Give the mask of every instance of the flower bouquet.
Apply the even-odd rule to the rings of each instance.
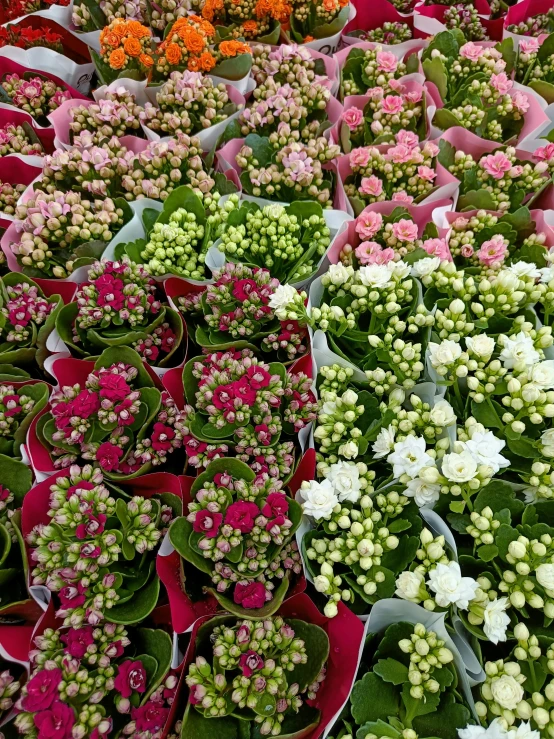
[[[195,625],[190,647],[185,660],[186,678],[190,691],[182,726],[182,739],[191,739],[207,731],[219,731],[225,726],[243,725],[256,734],[291,737],[314,736],[326,731],[345,703],[355,675],[359,659],[358,653],[363,634],[363,625],[344,609],[340,618],[330,621],[322,616],[307,596],[300,594],[284,603],[276,616],[259,621],[239,620],[232,616],[203,620]],[[262,715],[262,701],[269,706]]]
[[[477,136],[502,143],[516,141],[521,134],[527,113],[532,105],[528,95],[519,90],[513,90],[513,82],[508,76],[512,71],[506,60],[511,60],[511,41],[495,47],[484,47],[465,40],[462,35],[453,31],[446,31],[437,35],[422,54],[422,64],[427,80],[435,84],[444,106],[436,110],[433,123],[437,128],[445,130],[453,126],[460,126],[474,132]]]
[[[214,284],[208,284],[203,292],[182,292],[185,285],[182,280],[169,280],[164,284],[168,294],[177,305],[185,320],[189,336],[203,350],[221,350],[233,348],[237,350],[245,348],[267,352],[278,361],[290,362],[307,353],[309,345],[307,327],[296,321],[281,321],[276,317],[275,310],[270,304],[278,297],[283,287],[276,278],[271,277],[269,270],[238,263],[228,263],[213,272]]]
[[[169,541],[184,560],[185,589],[189,584],[193,594],[203,592],[213,596],[225,610],[238,616],[253,618],[270,616],[278,610],[289,589],[291,576],[298,575],[303,571],[294,535],[301,522],[301,507],[284,493],[282,482],[277,478],[255,471],[242,461],[221,456],[207,465],[206,470],[194,481],[190,491],[191,501],[188,505],[188,516],[175,519],[169,530]]]
[[[3,75],[0,85],[0,98],[6,103],[13,105],[24,112],[28,113],[41,125],[48,125],[47,116],[66,100],[71,99],[74,95],[69,91],[44,75],[33,72],[24,72],[20,75],[16,73]]]
[[[289,125],[281,123],[279,131],[265,138],[251,132],[245,139],[233,139],[218,152],[220,165],[235,168],[240,174],[240,179],[244,192],[251,196],[279,202],[288,203],[299,200],[315,200],[324,207],[332,207],[334,194],[334,173],[328,166],[340,152],[340,148],[329,143],[325,137],[321,136],[304,141],[300,140],[298,132],[292,131]]]
[[[17,206],[14,224],[3,237],[2,247],[8,257],[8,263],[12,259],[23,273],[33,277],[46,277],[65,278],[77,268],[94,262],[104,251],[108,243],[132,216],[132,211],[124,199],[87,200],[78,193],[56,191],[52,193],[35,192],[24,204]]]
[[[352,47],[348,52],[341,70],[341,96],[362,95],[374,87],[381,87],[389,91],[391,80],[397,80],[406,75],[418,71],[419,65],[417,54],[410,54],[404,61],[389,50],[384,49],[380,44],[360,43]],[[345,55],[346,49],[340,54]]]
[[[0,363],[8,364],[12,363],[25,367],[36,364],[42,368],[47,355],[46,341],[54,327],[56,319],[63,305],[63,301],[60,295],[51,295],[47,297],[37,283],[16,272],[5,275],[0,281]]]
[[[554,30],[554,13],[549,3],[544,0],[525,0],[522,2],[509,8],[505,20],[505,28],[508,33],[516,36],[539,37],[545,34],[551,34]]]
[[[44,153],[43,145],[30,125],[26,121],[22,121],[22,125],[17,125],[9,123],[0,126],[0,157],[5,157],[11,154],[18,154],[24,156],[42,157]]]
[[[350,697],[348,708],[341,716],[333,735],[347,734],[380,738],[407,739],[421,738],[457,739],[459,730],[475,719],[469,709],[473,705],[465,671],[465,667],[441,620],[431,617],[421,608],[399,610],[394,602],[384,600],[380,605],[376,626],[379,633],[372,633],[372,618],[369,624],[370,635],[367,640],[359,672]]]
[[[391,200],[401,203],[419,203],[434,193],[436,189],[446,182],[437,168],[439,148],[434,142],[419,143],[416,135],[412,132],[402,130],[395,135],[395,144],[387,145],[359,147],[351,150],[350,154],[340,157],[337,161],[337,167],[343,188],[355,215],[359,215],[367,205],[383,201]]]
[[[411,12],[412,0],[398,0],[390,2],[386,0],[377,0],[372,6],[358,5],[355,19],[349,23],[342,37],[342,43],[347,46],[361,41],[383,44],[387,46],[397,45],[418,36],[419,32],[414,26],[414,16]]]
[[[99,5],[88,0],[75,0],[72,7],[72,23],[77,33],[88,34],[97,31],[102,31],[105,27],[122,20],[143,23],[148,22],[148,3],[143,0],[103,0]]]
[[[287,22],[290,14],[290,6],[283,0],[277,0],[273,3],[266,0],[256,0],[252,2],[234,2],[230,0],[193,0],[193,6],[198,7],[203,18],[210,23],[214,23],[217,33],[217,37],[224,40],[239,39],[254,40],[264,43],[276,44],[279,40],[281,24]]]
[[[336,64],[328,57],[303,45],[292,44],[279,46],[257,45],[252,47],[252,77],[256,83],[258,88],[262,88],[267,84],[271,84],[270,77],[274,83],[274,87],[289,85],[293,88],[300,89],[313,84],[323,85],[332,90],[338,83]]]
[[[101,469],[106,478],[116,480],[137,477],[167,462],[170,455],[182,445],[182,424],[184,417],[167,393],[158,389],[138,353],[126,346],[105,349],[96,362],[61,358],[54,362],[53,371],[59,382],[59,389],[53,393],[47,410],[30,429],[29,454],[36,458],[35,464],[49,474],[74,463],[90,462]]]
[[[25,501],[23,511],[23,529],[29,549],[32,585],[44,586],[56,595],[57,617],[64,619],[63,624],[75,628],[95,626],[105,620],[126,625],[142,622],[152,611],[158,603],[160,586],[155,567],[156,550],[172,519],[182,513],[180,484],[174,476],[162,473],[144,476],[129,487],[118,488],[110,484],[100,470],[89,465],[73,465],[59,476],[55,475],[36,486]]]
[[[389,46],[403,43],[412,39],[413,31],[409,24],[401,21],[385,21],[382,25],[370,30],[366,30],[358,29],[350,32],[345,36],[361,41],[381,44]]]
[[[458,211],[478,209],[506,212],[515,212],[524,204],[529,207],[548,186],[552,181],[548,161],[533,162],[526,152],[519,152],[512,146],[502,147],[489,146],[482,139],[478,139],[468,132],[462,137],[457,136],[456,129],[451,129],[439,142],[440,150],[438,161],[441,166],[460,180],[460,189],[456,207]]]
[[[205,195],[197,194],[189,187],[184,186],[175,189],[166,199],[161,212],[150,208],[144,211],[143,218],[145,236],[127,244],[121,239],[115,248],[115,258],[119,259],[126,255],[134,264],[144,265],[150,274],[156,276],[175,275],[198,281],[205,281],[207,277],[205,261],[208,250],[219,237],[224,224],[231,213],[238,208],[239,196],[232,193],[222,205],[219,193],[215,192]]]
[[[0,726],[5,736],[13,736],[13,729],[10,733],[10,722],[14,714],[14,707],[22,685],[27,677],[26,670],[26,663],[32,630],[31,626],[17,626],[1,625],[0,630],[0,648],[1,652],[0,663]]]
[[[538,93],[549,103],[554,102],[554,34],[550,34],[547,38],[543,38],[542,43],[537,39],[531,39],[527,41],[522,41],[519,47],[516,65],[516,80],[522,84],[527,85]]]
[[[272,277],[283,283],[293,283],[305,282],[315,274],[331,242],[331,231],[326,224],[322,207],[318,203],[294,202],[289,206],[269,205],[262,208],[255,203],[244,202],[231,213],[223,227],[220,239],[215,247],[223,254],[226,261],[245,263],[259,268],[266,267]]]
[[[147,27],[135,20],[125,20],[117,17],[113,22],[104,27],[100,35],[100,54],[91,49],[91,56],[95,64],[97,74],[102,84],[109,84],[116,80],[121,78],[143,80],[149,79],[154,66],[152,31]]]
[[[41,611],[31,598],[28,590],[29,572],[26,549],[21,530],[21,506],[26,495],[32,487],[32,472],[25,464],[13,458],[9,451],[8,455],[0,454],[0,470],[2,477],[2,484],[0,488],[0,578],[2,589],[0,596],[0,615],[3,619],[16,618],[31,620],[37,618]],[[3,682],[4,673],[0,672],[0,725],[4,712],[10,709],[10,704],[2,701],[11,696],[10,682]]]
[[[163,303],[163,294],[144,266],[131,264],[126,256],[121,262],[97,262],[89,269],[87,282],[78,289],[74,301],[63,307],[56,319],[56,328],[60,337],[76,357],[97,357],[105,348],[130,346],[147,362],[153,366],[164,367],[182,359],[183,324],[177,312]]]
[[[162,629],[138,628],[127,630],[124,626],[111,623],[104,624],[77,628],[45,628],[33,638],[36,648],[32,650],[32,671],[17,703],[19,711],[14,723],[20,734],[31,735],[55,731],[68,738],[79,736],[114,737],[119,736],[143,736],[160,737],[168,717],[177,684],[177,676],[170,671],[171,659],[171,638]]]
[[[188,463],[196,469],[205,467],[211,459],[233,453],[258,474],[289,481],[298,460],[295,437],[316,417],[317,404],[312,389],[310,376],[293,365],[288,371],[283,364],[277,362],[267,363],[258,358],[250,348],[239,350],[218,351],[190,359],[183,369],[183,381],[186,406],[182,415],[183,422],[182,431]]]
[[[290,15],[290,28],[287,32],[291,39],[298,43],[309,43],[314,41],[331,40],[343,30],[350,17],[351,8],[349,0],[292,0],[292,11]]]
[[[48,403],[49,387],[44,382],[22,380],[13,384],[0,383],[0,416],[1,420],[0,437],[0,453],[16,459],[21,457],[21,447],[25,440],[27,431],[34,418]]]
[[[375,87],[366,96],[349,96],[344,99],[344,108],[340,120],[331,130],[331,138],[341,145],[343,152],[348,153],[354,148],[362,146],[395,143],[395,136],[399,134],[413,145],[427,138],[429,133],[429,118],[426,106],[435,102],[428,89],[411,80],[404,83],[394,81],[392,88],[387,92],[381,87]]]
[[[5,13],[6,21],[12,21],[29,14],[38,12],[47,13],[56,6],[64,7],[69,5],[69,0],[8,0],[3,11]]]
[[[53,28],[46,25],[38,29],[11,24],[0,28],[0,48],[11,46],[27,50],[35,47],[48,48],[59,53],[63,53],[63,48],[62,35],[56,32]]]
[[[195,15],[188,15],[178,19],[166,30],[163,42],[156,47],[153,74],[153,79],[160,81],[167,79],[173,70],[188,70],[208,73],[215,67],[216,59],[209,47],[215,40],[215,31],[211,23],[206,20]]]

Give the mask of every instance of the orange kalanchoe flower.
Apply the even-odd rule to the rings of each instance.
[[[123,68],[126,62],[126,56],[124,51],[120,48],[112,50],[109,56],[109,64],[113,69],[118,70]]]
[[[234,57],[241,54],[250,53],[251,51],[250,46],[243,42],[232,40],[228,41],[222,41],[219,45],[219,50],[224,57]],[[255,23],[255,21],[247,21],[244,25],[247,23]]]
[[[134,72],[138,71],[143,74],[145,79],[149,78],[150,69],[152,65],[152,35],[149,29],[136,21],[127,21],[118,18],[100,32],[100,53],[103,61],[114,73],[110,80],[110,73],[103,72],[107,82],[113,81],[121,70]]]
[[[125,53],[132,57],[139,57],[143,51],[142,46],[140,42],[136,37],[130,37],[125,39],[123,47]]]
[[[205,19],[195,15],[190,15],[178,19],[169,29],[164,40],[157,48],[156,59],[156,75],[158,79],[165,79],[173,70],[210,71],[215,66],[216,60],[209,48],[211,37],[216,34],[213,26]]]

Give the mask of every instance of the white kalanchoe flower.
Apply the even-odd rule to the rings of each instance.
[[[295,288],[288,284],[282,284],[277,287],[275,291],[270,297],[268,305],[274,310],[276,315],[279,320],[286,320],[286,313],[289,306],[295,302],[296,295],[298,294]]]
[[[554,564],[549,563],[545,563],[538,566],[535,572],[538,583],[548,591],[554,592]]]
[[[382,428],[372,446],[372,451],[373,449],[375,459],[379,459],[388,455],[393,450],[396,430],[391,424],[386,428]]]
[[[327,275],[331,283],[336,286],[339,286],[347,282],[352,276],[354,272],[353,268],[344,266],[341,262],[337,264],[330,264]]]
[[[299,492],[302,500],[302,506],[304,514],[312,517],[317,520],[329,517],[332,513],[334,508],[339,502],[332,483],[328,480],[324,480],[320,483],[314,480],[307,482],[303,482]]]
[[[358,456],[359,450],[358,444],[354,441],[351,440],[339,446],[338,453],[339,455],[348,459],[354,459]]]
[[[531,367],[529,374],[529,378],[533,384],[544,390],[550,390],[554,389],[554,360],[545,360],[547,361],[540,362]]]
[[[509,466],[511,462],[501,455],[500,451],[506,446],[506,442],[495,437],[491,431],[473,433],[471,439],[467,442],[462,442],[463,448],[469,452],[478,465],[487,465],[493,470],[493,474],[497,474],[500,470]]]
[[[499,599],[498,598],[488,603],[484,611],[484,621],[483,630],[489,641],[496,645],[499,641],[503,642],[506,641],[506,630],[510,623],[510,617],[505,613],[509,605],[507,596]]]
[[[450,481],[458,484],[470,481],[476,476],[478,466],[473,456],[467,451],[463,451],[459,453],[446,454],[442,460],[442,474]]]
[[[524,690],[520,683],[511,675],[504,674],[490,683],[490,688],[493,700],[503,708],[512,711],[516,709],[519,703],[523,700],[524,694]]]
[[[473,578],[467,577],[462,577],[460,567],[457,562],[450,562],[446,564],[439,563],[434,570],[429,572],[429,587],[435,594],[435,602],[441,607],[446,608],[452,605],[456,605],[459,609],[467,610],[470,601],[474,599],[476,592],[479,587],[478,583]]]
[[[391,281],[392,275],[392,269],[387,265],[381,264],[371,264],[360,267],[358,271],[359,278],[362,285],[369,287],[380,288],[385,286]]]
[[[419,572],[403,571],[396,580],[396,588],[395,595],[402,599],[419,603],[421,601],[420,592],[425,589],[424,584],[424,576]]]
[[[534,279],[540,278],[540,273],[535,264],[531,262],[519,261],[512,264],[508,267],[506,269],[514,274],[519,278],[524,277],[528,277]]]
[[[551,458],[554,457],[554,429],[548,429],[541,434],[540,443],[542,447],[542,454],[547,457]]]
[[[421,508],[432,508],[439,499],[441,487],[439,484],[431,483],[426,482],[419,477],[408,482],[404,491],[402,493],[408,497],[413,497],[416,504]]]
[[[439,257],[427,257],[419,260],[412,265],[411,274],[416,277],[425,277],[437,271],[440,266],[441,261]]]
[[[346,501],[354,503],[359,499],[361,488],[359,470],[355,463],[340,461],[338,463],[332,464],[326,477],[333,485],[339,501],[343,502]]]
[[[507,739],[541,739],[541,735],[539,731],[533,730],[529,721],[521,723],[517,728],[512,728],[508,731],[507,735]]]
[[[447,339],[438,344],[434,342],[429,342],[428,348],[429,356],[432,366],[436,368],[447,366],[456,362],[460,357],[462,353],[462,349],[458,343]]]
[[[460,739],[508,739],[508,733],[499,719],[495,719],[487,728],[477,725],[470,725],[463,729],[458,729],[458,735]]]
[[[433,463],[432,459],[426,452],[426,443],[423,437],[408,436],[405,440],[394,443],[394,451],[387,458],[387,462],[393,466],[393,474],[396,479],[405,473],[412,478],[416,477],[422,468]]]
[[[395,262],[391,262],[387,265],[391,271],[392,274],[395,279],[400,280],[410,275],[411,269],[410,265],[405,262],[401,260]]]
[[[550,265],[545,267],[539,268],[540,276],[540,282],[544,284],[549,284],[554,278],[554,265]]]
[[[467,349],[473,355],[482,359],[488,359],[493,354],[495,347],[495,340],[485,334],[481,334],[474,337],[468,336],[465,339]]]
[[[439,399],[435,403],[430,412],[430,421],[437,426],[442,427],[447,427],[456,424],[457,418],[453,408],[447,400],[443,399]]]
[[[503,348],[499,356],[500,360],[506,369],[513,369],[516,364],[522,364],[528,367],[532,366],[540,360],[540,356],[534,346],[533,339],[523,332],[520,332],[512,337],[504,336],[501,337]]]

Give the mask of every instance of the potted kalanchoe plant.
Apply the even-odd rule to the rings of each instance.
[[[309,346],[307,327],[294,320],[282,321],[277,318],[270,304],[274,296],[283,286],[266,269],[230,262],[223,267],[213,272],[214,283],[206,286],[205,291],[179,295],[177,299],[179,309],[184,316],[191,339],[204,350],[221,350],[233,348],[237,350],[245,348],[267,352],[279,361],[292,361],[306,354]]]
[[[162,629],[140,628],[130,631],[121,625],[105,622],[99,625],[76,628],[45,628],[34,638],[35,648],[32,652],[32,668],[30,676],[17,703],[19,711],[14,724],[20,733],[27,736],[36,732],[44,732],[44,726],[62,725],[65,737],[82,736],[115,737],[119,736],[160,736],[167,720],[177,685],[177,676],[171,672],[171,638]]]
[[[292,11],[290,15],[290,28],[288,32],[292,40],[298,43],[306,43],[316,40],[320,40],[335,36],[340,33],[348,21],[350,10],[349,0],[292,0]]]
[[[31,470],[21,462],[6,455],[0,453],[0,471],[2,478],[0,489],[0,581],[2,585],[0,599],[0,617],[32,618],[38,616],[33,611],[33,604],[28,591],[29,569],[26,549],[21,530],[21,508],[24,498],[31,488],[33,476]],[[3,712],[11,707],[1,701],[7,698],[11,695],[10,681],[3,682],[0,670],[0,720]]]
[[[64,101],[72,98],[71,93],[44,75],[34,72],[25,72],[21,75],[16,73],[4,75],[0,84],[1,91],[0,96],[5,102],[16,107],[32,116],[40,126],[48,126],[47,116],[61,105]]]
[[[164,367],[182,359],[183,324],[177,312],[163,303],[164,293],[143,266],[131,264],[127,256],[120,262],[97,262],[89,269],[87,282],[77,291],[74,301],[63,307],[56,320],[56,327],[60,337],[77,357],[96,357],[107,347],[130,346],[151,365]]]
[[[188,505],[188,515],[175,520],[169,530],[170,541],[184,561],[184,589],[194,600],[206,593],[213,596],[225,610],[243,617],[253,618],[270,616],[279,608],[291,585],[291,577],[301,574],[302,567],[294,535],[301,521],[301,507],[285,493],[280,479],[263,473],[256,474],[247,464],[236,459],[222,457],[210,463],[202,474],[194,480],[190,491],[191,501]]]
[[[422,66],[427,79],[436,85],[444,105],[436,111],[432,124],[443,130],[455,126],[461,126],[481,137],[502,143],[517,139],[524,123],[524,117],[530,105],[527,95],[520,90],[513,90],[513,83],[509,76],[512,70],[503,57],[503,51],[508,57],[507,50],[503,46],[483,47],[465,39],[458,29],[437,34],[422,56]]]
[[[554,34],[551,34],[541,41],[537,39],[530,39],[526,41],[520,41],[516,63],[515,79],[522,84],[527,85],[540,95],[549,103],[554,102],[554,76],[552,68],[552,63],[554,55]]]
[[[325,666],[329,656],[330,644],[329,636],[322,627],[295,617],[272,616],[261,620],[241,620],[231,616],[223,616],[206,622],[198,629],[194,646],[194,661],[188,666],[186,681],[189,688],[189,703],[184,714],[181,737],[191,739],[203,732],[218,731],[224,726],[236,727],[241,724],[262,736],[285,736],[296,739],[320,728],[321,712],[309,704],[316,699],[319,691],[324,691]]]
[[[53,393],[47,412],[36,423],[36,435],[31,442],[41,445],[48,451],[53,469],[61,469],[76,462],[91,461],[102,470],[107,479],[135,477],[167,462],[170,455],[183,444],[182,424],[185,418],[167,392],[158,389],[138,353],[128,347],[115,347],[104,350],[95,363],[73,360],[57,360],[62,363],[71,361],[71,379],[74,385],[66,385],[62,378],[59,389]]]
[[[250,349],[217,351],[188,360],[182,372],[186,406],[181,416],[183,439],[189,465],[202,469],[214,456],[223,456],[233,453],[258,473],[288,481],[298,461],[297,434],[314,419],[317,406],[310,377],[304,372],[296,371],[294,365],[288,370],[279,362],[266,363]]]
[[[136,103],[134,94],[121,85],[114,90],[106,90],[104,97],[100,101],[88,102],[78,102],[74,105],[67,106],[67,111],[69,131],[59,131],[63,138],[67,138],[67,143],[81,147],[86,144],[94,143],[98,145],[113,136],[122,137],[127,135],[140,136],[144,137],[142,131],[140,123],[140,114],[143,108]],[[86,135],[86,140],[82,140],[82,135]]]
[[[51,194],[38,191],[25,203],[17,206],[14,227],[9,247],[20,265],[24,274],[34,277],[46,277],[65,278],[80,266],[93,263],[104,251],[108,243],[133,214],[125,200],[107,198],[90,201],[78,193],[55,191]]]
[[[91,48],[91,56],[95,64],[97,74],[102,83],[109,84],[120,78],[146,80],[150,78],[154,64],[152,30],[136,20],[126,20],[122,18],[116,18],[100,32],[100,54]]]
[[[341,71],[341,93],[343,97],[350,95],[361,95],[366,93],[369,88],[382,87],[388,92],[392,90],[390,83],[408,74],[418,71],[419,61],[416,54],[410,55],[405,62],[398,58],[391,52],[383,48],[379,43],[368,49],[364,49],[356,47],[351,50]]]
[[[0,386],[0,453],[15,458],[21,458],[21,446],[25,441],[27,431],[34,418],[47,405],[49,394],[49,388],[47,383],[21,379],[21,381],[10,384],[2,382]]]
[[[217,32],[217,38],[225,40],[237,39],[256,40],[263,43],[278,44],[281,29],[280,24],[287,21],[290,10],[290,6],[283,0],[277,0],[273,3],[266,0],[257,0],[253,3],[237,2],[230,0],[193,0],[192,6],[199,10],[203,19],[214,24]]]
[[[50,478],[36,487],[25,504],[22,520],[26,526],[29,520],[37,523],[25,534],[30,553],[32,584],[45,586],[56,595],[57,615],[65,625],[80,629],[84,625],[94,626],[104,620],[125,624],[138,623],[147,617],[157,604],[160,590],[159,580],[155,570],[156,549],[173,517],[181,513],[181,499],[173,493],[163,491],[164,479],[160,479],[152,496],[134,494],[133,488],[117,489],[105,480],[101,470],[88,465],[72,465],[66,474]]]

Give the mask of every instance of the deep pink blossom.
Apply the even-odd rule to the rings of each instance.
[[[118,673],[114,681],[114,689],[124,698],[129,698],[133,692],[144,693],[146,689],[146,682],[147,678],[143,663],[139,660],[135,661],[127,660],[118,666]]]
[[[225,523],[231,525],[233,529],[237,529],[242,533],[249,533],[254,527],[256,517],[261,513],[258,507],[255,503],[243,500],[232,503],[227,509],[225,519]]]
[[[70,628],[66,633],[61,636],[61,640],[65,645],[66,643],[65,652],[74,657],[80,659],[87,653],[87,647],[94,643],[93,632],[93,626],[85,626],[78,629],[74,628]]]
[[[121,448],[109,442],[105,442],[101,444],[96,453],[96,459],[102,469],[109,472],[117,469],[119,465],[119,461],[123,456],[124,452]]]
[[[266,600],[266,589],[262,582],[255,581],[244,584],[240,583],[236,584],[234,592],[234,602],[247,609],[257,609],[262,607]]]
[[[62,679],[62,671],[58,668],[50,670],[43,669],[35,675],[27,684],[27,695],[23,697],[21,703],[24,710],[32,713],[45,710],[51,706],[58,694],[58,687]]]
[[[47,710],[41,711],[34,716],[34,721],[35,725],[38,729],[38,739],[69,739],[72,735],[72,729],[75,722],[75,717],[73,709],[68,705],[57,699]]]
[[[213,512],[206,510],[200,510],[196,512],[195,519],[193,523],[193,530],[198,533],[202,533],[206,538],[213,538],[217,536],[224,516],[218,512]]]
[[[239,660],[239,666],[246,678],[250,678],[254,672],[254,671],[263,669],[264,665],[264,661],[262,657],[253,650],[249,650],[242,654]]]

